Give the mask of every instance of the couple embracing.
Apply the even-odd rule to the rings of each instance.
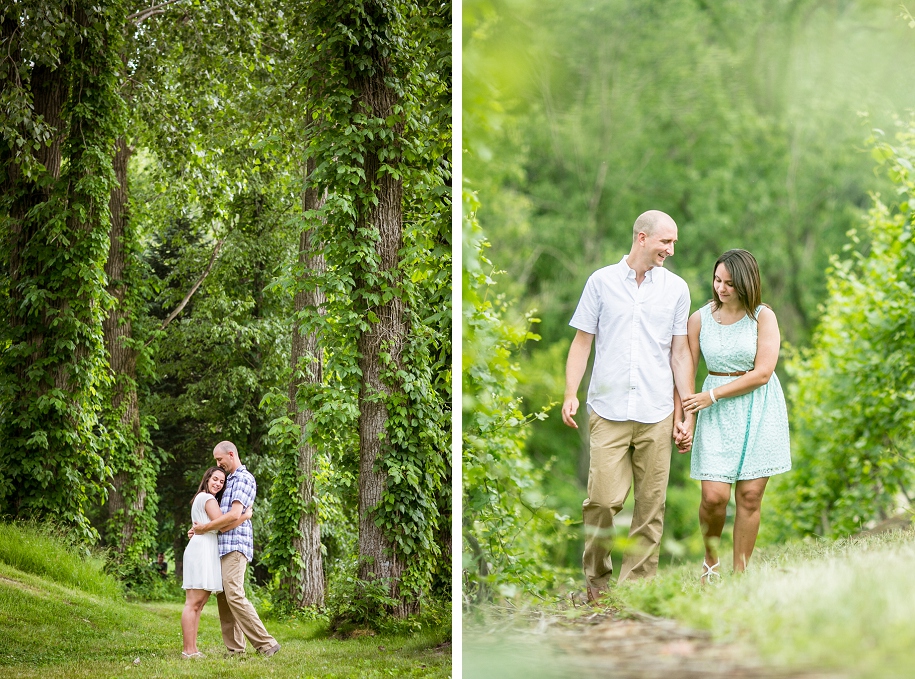
[[[186,659],[205,657],[197,648],[197,636],[201,612],[211,593],[216,593],[223,640],[229,655],[244,655],[246,637],[260,654],[268,657],[280,650],[280,645],[268,634],[255,609],[245,595],[244,578],[247,565],[253,558],[253,529],[250,521],[256,496],[256,481],[240,460],[237,447],[229,441],[222,441],[213,449],[213,456],[217,466],[207,469],[191,504],[192,527],[188,533],[189,542],[184,553],[184,585],[186,600],[181,619],[184,649],[181,656]]]
[[[761,302],[760,275],[756,259],[746,250],[729,250],[717,259],[712,275],[713,300],[691,315],[688,284],[663,266],[677,243],[677,225],[667,213],[651,210],[640,215],[634,225],[631,251],[620,262],[600,269],[589,278],[570,324],[577,329],[566,363],[566,387],[562,413],[564,423],[577,429],[578,389],[587,367],[592,344],[596,345],[588,398],[590,457],[587,497],[582,506],[586,538],[583,561],[589,600],[596,601],[610,584],[614,516],[620,511],[632,487],[635,503],[629,536],[639,543],[623,559],[619,580],[654,576],[657,569],[673,438],[680,453],[692,452],[691,477],[702,481],[702,492],[698,515],[706,550],[700,578],[704,582],[719,575],[718,545],[733,485],[737,509],[734,528],[733,569],[743,571],[753,551],[759,527],[761,502],[768,478],[791,468],[786,404],[775,370],[781,341],[775,313]],[[695,393],[695,375],[701,350],[710,373],[700,393]]]

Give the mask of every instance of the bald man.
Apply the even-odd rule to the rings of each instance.
[[[590,275],[570,325],[578,330],[568,353],[562,420],[577,430],[578,390],[596,337],[596,349],[588,396],[590,459],[587,498],[582,505],[586,542],[582,560],[589,601],[596,601],[608,587],[613,568],[610,555],[614,533],[613,517],[620,511],[633,485],[635,505],[629,536],[634,542],[624,557],[618,581],[656,575],[669,473],[672,435],[682,453],[690,448],[691,434],[684,421],[680,399],[693,394],[692,362],[687,340],[687,322],[690,310],[689,288],[684,280],[663,268],[667,258],[673,256],[678,233],[675,221],[663,212],[653,210],[641,214],[634,223],[631,251],[618,262]]]
[[[275,639],[268,634],[255,609],[246,596],[244,586],[244,577],[247,564],[253,559],[253,529],[250,518],[234,529],[224,530],[239,519],[247,508],[253,505],[256,495],[256,483],[253,476],[240,461],[237,447],[229,441],[222,441],[213,449],[213,456],[217,465],[226,472],[226,481],[220,506],[223,516],[205,524],[194,524],[193,532],[198,534],[215,530],[220,531],[218,535],[218,545],[223,581],[223,591],[217,595],[217,600],[223,639],[230,655],[245,654],[245,636],[259,653],[267,657],[274,655],[281,648]]]

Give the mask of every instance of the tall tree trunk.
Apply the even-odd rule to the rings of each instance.
[[[126,436],[123,440],[128,449],[112,454],[107,462],[112,467],[113,477],[108,502],[110,528],[108,540],[122,558],[134,540],[138,518],[145,510],[147,491],[143,481],[146,475],[139,471],[145,466],[145,444],[142,436],[136,385],[137,369],[137,351],[128,344],[132,337],[130,311],[127,307],[127,282],[124,277],[127,264],[127,236],[129,195],[127,181],[127,170],[130,153],[125,137],[120,137],[117,142],[113,164],[117,185],[112,188],[109,203],[110,214],[109,253],[105,268],[108,281],[107,291],[116,301],[103,323],[104,340],[114,384],[110,407],[115,421],[110,423]]]
[[[324,606],[325,582],[321,550],[320,529],[314,491],[315,461],[318,451],[305,430],[314,415],[309,408],[299,408],[297,398],[300,386],[322,384],[323,349],[319,342],[317,331],[312,328],[304,331],[297,323],[293,327],[291,360],[293,371],[289,392],[289,415],[299,430],[298,462],[299,496],[305,506],[298,520],[298,531],[293,540],[294,555],[290,570],[291,575],[286,582],[291,598],[300,606]],[[320,243],[314,243],[312,229],[305,228],[300,235],[299,261],[305,278],[321,273],[326,269]],[[297,319],[305,310],[310,308],[322,313],[326,299],[322,288],[301,280],[293,302]],[[325,195],[314,187],[308,185],[303,196],[303,211],[318,210],[323,206]],[[315,167],[315,159],[307,160],[307,174],[311,174]]]
[[[33,209],[51,202],[54,183],[59,179],[62,162],[61,145],[66,133],[62,112],[66,94],[66,75],[63,68],[52,69],[41,63],[32,68],[29,83],[22,83],[18,70],[22,60],[17,21],[7,12],[0,27],[6,59],[5,83],[32,90],[34,118],[41,120],[52,133],[48,144],[40,144],[33,150],[27,142],[16,158],[14,149],[1,144],[0,151],[5,176],[2,181],[3,202],[8,212],[8,257],[9,295],[6,304],[8,325],[4,337],[9,343],[3,354],[4,371],[9,377],[9,413],[3,424],[5,447],[0,484],[0,513],[16,515],[34,505],[40,508],[41,483],[29,466],[28,440],[31,432],[20,424],[19,417],[30,402],[51,389],[47,379],[33,380],[34,366],[47,358],[44,334],[28,328],[24,287],[35,274],[28,256],[28,247],[39,231],[39,220],[27,217]],[[40,163],[44,170],[38,178],[30,177],[23,171],[23,164],[31,160]],[[21,125],[18,131],[26,140],[31,141],[28,129]],[[24,89],[20,96],[28,95]]]
[[[24,326],[24,319],[17,311],[23,303],[23,292],[19,284],[28,276],[25,251],[38,231],[38,221],[26,218],[30,210],[51,200],[52,182],[35,182],[22,177],[18,164],[10,163],[8,173],[7,188],[14,196],[10,214],[12,220],[10,254],[10,290],[11,314],[8,321],[14,329]],[[64,122],[61,116],[66,90],[65,75],[62,69],[52,70],[45,66],[37,65],[32,73],[31,81],[36,117],[41,117],[52,132],[52,144],[42,145],[34,152],[34,159],[43,165],[49,177],[55,180],[59,179],[62,164],[61,143],[65,135]],[[18,361],[14,367],[18,385],[23,386],[28,383],[27,376],[32,366],[46,355],[43,350],[43,337],[36,333],[31,333],[26,337],[18,338],[29,344],[30,350],[25,352],[28,360]]]
[[[392,444],[386,431],[389,415],[385,401],[394,388],[383,380],[382,354],[388,354],[391,365],[399,367],[406,331],[403,301],[395,294],[390,300],[370,309],[378,319],[358,340],[359,362],[362,378],[359,400],[360,413],[359,420],[360,454],[359,479],[359,579],[366,580],[381,579],[389,586],[391,594],[400,602],[393,613],[403,616],[415,610],[415,604],[406,604],[400,592],[400,580],[406,565],[382,526],[376,525],[374,511],[381,501],[387,484],[387,472],[381,463],[384,449]],[[357,287],[382,294],[381,280],[395,290],[398,276],[398,255],[402,241],[402,179],[396,179],[388,172],[379,175],[380,163],[377,154],[369,153],[365,159],[366,188],[376,187],[374,196],[377,202],[360,215],[356,230],[377,229],[376,251],[378,255],[378,270],[358,273]],[[395,95],[385,84],[386,65],[379,59],[373,75],[358,82],[363,102],[372,116],[383,119],[391,115],[396,99]]]
[[[25,120],[20,134],[38,148],[26,143],[22,158],[4,157],[4,202],[10,216],[7,245],[10,290],[4,348],[0,355],[0,374],[4,375],[8,403],[0,417],[0,437],[4,444],[4,478],[0,482],[4,512],[50,514],[79,527],[83,538],[96,537],[85,510],[103,492],[105,469],[98,442],[99,387],[104,378],[104,348],[100,329],[105,298],[103,264],[107,246],[110,157],[120,121],[120,103],[113,89],[112,53],[119,49],[118,6],[101,20],[103,9],[87,1],[78,0],[61,7],[66,11],[42,14],[43,6],[21,19],[59,28],[48,32],[50,45],[29,46],[48,53],[23,64],[14,41],[6,45],[4,58],[16,53],[8,68],[30,68],[30,77],[20,82],[16,73],[11,84],[22,97],[32,96],[34,118],[48,127],[48,145]],[[30,173],[23,172],[22,159],[32,152]]]

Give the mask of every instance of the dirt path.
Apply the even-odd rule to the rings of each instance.
[[[708,633],[684,627],[672,620],[642,615],[624,617],[613,611],[595,611],[573,619],[560,615],[542,614],[531,629],[524,631],[514,628],[510,642],[518,645],[512,653],[519,658],[528,658],[528,669],[518,675],[530,678],[567,676],[579,678],[624,679],[797,679],[843,679],[843,675],[818,671],[792,671],[767,666],[749,650],[741,646],[712,641]],[[473,649],[486,646],[483,636],[471,631],[466,637]],[[492,645],[503,645],[507,640],[504,633],[490,639]],[[507,677],[513,674],[498,673],[491,676]]]

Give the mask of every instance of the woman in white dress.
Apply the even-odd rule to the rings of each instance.
[[[220,559],[218,553],[218,538],[216,532],[193,535],[185,550],[183,560],[183,587],[186,591],[186,601],[181,618],[184,649],[181,656],[186,659],[206,657],[197,648],[197,637],[201,612],[211,593],[223,591]],[[220,503],[226,479],[225,471],[218,467],[210,467],[205,473],[191,504],[192,522],[209,522],[222,516]],[[252,509],[248,508],[236,524],[228,526],[223,530],[230,530],[251,517]]]

